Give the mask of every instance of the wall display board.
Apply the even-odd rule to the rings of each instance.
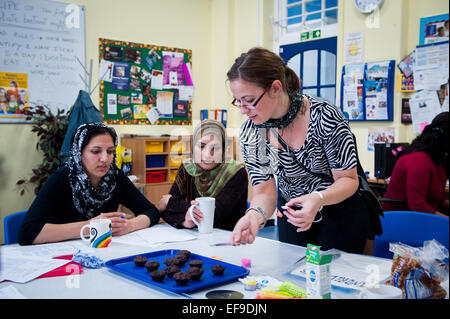
[[[30,105],[47,105],[53,113],[58,109],[70,109],[76,99],[80,89],[84,89],[84,72],[83,65],[85,61],[85,38],[84,7],[74,4],[44,0],[0,0],[0,123],[25,123],[24,109]]]
[[[393,100],[394,78],[394,60],[387,61],[371,62],[367,63],[350,65],[344,65],[342,73],[341,86],[341,109],[346,118],[351,121],[393,121]]]
[[[99,38],[100,65],[99,69],[100,89],[100,108],[105,124],[142,124],[165,125],[192,125],[192,110],[193,86],[191,74],[192,54],[191,50],[137,43],[111,40]]]

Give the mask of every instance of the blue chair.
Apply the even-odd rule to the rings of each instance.
[[[27,212],[28,211],[23,211],[15,213],[9,215],[4,218],[4,231],[5,245],[17,243],[18,241],[18,232],[24,217]]]
[[[389,243],[400,242],[415,247],[422,247],[425,241],[435,239],[448,249],[449,247],[449,218],[431,214],[418,212],[406,211],[386,211],[382,220],[383,232],[381,236],[376,236],[374,240],[374,247],[373,256],[382,257],[392,259],[394,254],[389,251]]]

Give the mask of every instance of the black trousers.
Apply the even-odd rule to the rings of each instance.
[[[288,243],[306,247],[308,243],[321,246],[321,250],[328,250],[334,248],[350,253],[363,253],[366,242],[369,232],[369,218],[367,210],[361,197],[357,193],[340,203],[334,205],[324,206],[322,210],[323,217],[321,221],[313,223],[309,230],[302,232],[297,232],[297,227],[287,222],[287,216],[277,217],[279,240]],[[279,195],[278,202],[278,209],[287,202]]]

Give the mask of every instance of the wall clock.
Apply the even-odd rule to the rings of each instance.
[[[354,4],[355,6],[360,12],[365,13],[370,13],[380,7],[383,1],[384,0],[354,0]]]

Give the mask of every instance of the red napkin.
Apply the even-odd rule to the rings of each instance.
[[[79,274],[83,273],[83,269],[81,265],[72,261],[68,263],[52,270],[39,276],[38,278],[53,277],[59,276],[63,276],[75,274]],[[72,260],[73,255],[65,255],[63,256],[53,257],[53,259],[59,259]]]

